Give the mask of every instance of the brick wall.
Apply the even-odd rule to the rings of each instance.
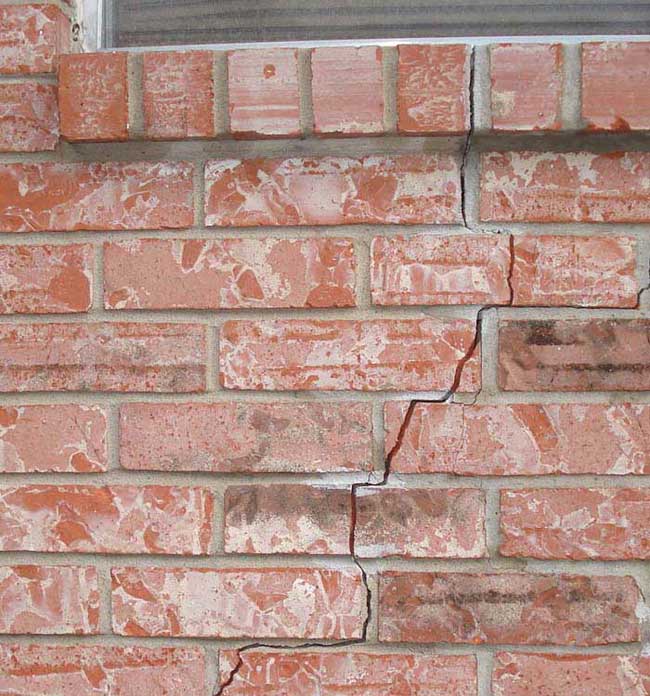
[[[650,312],[647,298],[650,218],[650,43],[465,45],[72,54],[68,5],[1,5],[0,20],[0,694],[251,696],[641,696],[650,692],[646,595],[650,592]]]

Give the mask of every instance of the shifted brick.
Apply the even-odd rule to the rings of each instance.
[[[60,60],[58,94],[62,137],[70,141],[119,141],[128,139],[128,116],[127,53],[104,53],[63,55]]]
[[[360,571],[307,568],[220,569],[196,568],[133,568],[112,568],[113,631],[119,635],[136,636],[170,636],[226,638],[285,638],[342,640],[361,638],[366,611],[366,595]]]
[[[650,406],[642,404],[509,404],[489,405],[441,404],[428,403],[416,405],[400,446],[395,452],[391,462],[391,469],[396,473],[437,473],[478,476],[539,475],[566,474],[572,475],[599,474],[603,475],[650,474]],[[395,446],[398,432],[408,407],[408,401],[392,401],[385,405],[386,439],[386,456]]]
[[[127,230],[190,227],[194,222],[193,201],[193,164],[163,162],[107,163],[71,163],[42,162],[0,164],[0,232],[74,231],[89,230]]]
[[[0,407],[0,473],[52,472],[89,473],[107,470],[106,414],[102,408],[90,406],[58,404],[50,405],[10,406]]]
[[[205,327],[193,324],[96,323],[88,324],[67,324],[3,324],[0,328],[0,360],[5,366],[0,378],[0,392],[49,391],[95,391],[194,392],[206,390],[206,342]]]
[[[467,44],[449,45],[429,45],[406,44],[398,46],[397,103],[397,128],[400,133],[419,135],[434,134],[459,135],[467,132],[470,126],[469,87],[471,49]]]
[[[317,694],[357,694],[365,696],[411,695],[426,696],[469,696],[477,693],[477,673],[476,658],[468,655],[443,655],[368,653],[346,651],[308,652],[296,650],[283,652],[258,650],[241,653],[224,649],[219,655],[220,681],[222,685],[229,679],[241,655],[242,663],[225,692],[230,696],[313,696]]]
[[[77,486],[28,485],[0,489],[0,551],[66,552],[201,555],[207,554],[212,535],[213,496],[208,489],[164,486]]]
[[[434,489],[420,488],[412,489],[377,487],[362,488],[356,490],[356,505],[355,552],[358,557],[369,558],[395,556],[409,558],[480,558],[487,555],[485,535],[485,497],[482,491],[475,489]]]
[[[222,325],[220,336],[220,360],[221,382],[226,389],[306,390],[310,389],[379,391],[402,390],[426,391],[451,389],[460,370],[459,391],[476,391],[481,387],[480,347],[474,345],[475,324],[468,319],[439,319],[369,320],[363,321],[327,320],[229,321]]]
[[[112,309],[203,309],[335,307],[355,306],[355,256],[352,241],[344,239],[287,239],[258,238],[250,239],[198,240],[138,240],[108,243],[104,247],[105,306]]]
[[[166,696],[182,693],[186,696],[200,696],[204,695],[206,672],[204,654],[200,648],[154,647],[100,645],[8,644],[0,644],[0,692],[21,696],[29,694],[66,694],[73,693],[77,696],[95,696],[113,694],[121,696],[141,696],[150,693]]]
[[[650,556],[650,490],[634,488],[598,489],[564,489],[501,490],[501,537],[500,553],[505,556],[521,556],[544,559],[648,560]]]
[[[90,308],[92,297],[93,265],[94,255],[92,246],[88,244],[82,245],[34,245],[30,246],[0,245],[0,314],[29,313],[58,313],[85,312]]]
[[[59,140],[59,120],[56,87],[50,84],[23,82],[0,84],[0,152],[27,152],[50,151],[55,149]]]
[[[143,57],[142,79],[144,128],[145,137],[153,139],[210,138],[215,135],[214,116],[213,57],[211,51],[147,52]]]
[[[295,137],[301,134],[300,117],[300,100],[298,76],[298,49],[276,48],[255,50],[249,49],[228,52],[228,81],[230,128],[233,135],[242,137]]]
[[[570,320],[501,321],[499,327],[498,377],[501,388],[508,391],[578,391],[611,390],[641,391],[650,389],[650,353],[648,349],[648,336],[650,332],[650,320],[641,319],[629,320]]]
[[[318,402],[294,402],[258,403],[232,403],[193,404],[141,403],[123,404],[120,409],[120,465],[126,469],[172,471],[321,473],[343,471],[366,471],[372,468],[372,431],[370,405],[365,403],[343,402],[336,403]]]
[[[16,565],[12,566],[0,566],[0,634],[99,634],[99,609],[100,601],[97,570],[90,566],[83,567],[38,565]]]
[[[211,161],[206,164],[206,200],[205,205],[206,225],[243,227],[262,226],[373,224],[453,224],[461,221],[460,202],[460,174],[458,157],[445,153],[385,156],[375,155],[361,158],[335,157]]]
[[[561,126],[561,98],[563,86],[563,57],[561,44],[501,44],[490,47],[491,102],[492,114],[492,126],[493,130],[512,131],[560,130]]]
[[[373,304],[382,305],[404,305],[509,304],[511,291],[508,283],[511,261],[508,235],[462,235],[444,236],[422,234],[408,237],[401,236],[377,237],[373,239],[371,253],[371,288]]]
[[[267,486],[257,485],[231,486],[226,489],[224,500],[224,541],[226,553],[253,554],[327,554],[350,555],[351,488],[338,488],[293,484],[273,484]]]
[[[650,42],[631,42],[611,41],[613,42],[582,43],[582,116],[586,123],[587,128],[596,130],[617,131],[646,130],[650,128],[650,71],[648,65],[650,58]]]
[[[319,135],[333,135],[338,134],[349,135],[378,134],[384,131],[384,109],[382,51],[379,47],[329,46],[311,49],[312,99],[315,133]]]
[[[481,221],[528,222],[650,222],[650,201],[645,182],[650,180],[650,152],[614,152],[601,154],[586,152],[561,153],[525,152],[491,153],[481,155],[480,216]]]
[[[380,642],[500,644],[590,646],[639,641],[639,622],[635,611],[641,596],[637,584],[631,576],[542,575],[523,573],[438,573],[389,571],[380,574],[379,597],[379,638]]]

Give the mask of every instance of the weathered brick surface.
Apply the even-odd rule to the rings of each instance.
[[[112,574],[113,629],[117,634],[135,636],[188,636],[232,638],[282,638],[342,640],[360,637],[366,610],[360,571],[304,568],[250,569],[114,568]]]
[[[233,227],[306,225],[377,224],[436,224],[460,222],[460,174],[458,161],[454,156],[445,154],[419,155],[376,156],[355,159],[348,157],[293,158],[281,160],[226,160],[209,162],[206,167],[206,225]]]
[[[474,338],[474,322],[467,320],[422,319],[418,320],[323,321],[231,321],[224,324],[220,336],[221,382],[228,389],[243,389],[304,390],[308,389],[379,391],[404,390],[425,391],[450,389],[454,383],[458,364],[471,350]],[[474,391],[481,387],[480,352],[478,346],[462,371],[459,387],[461,391]]]
[[[112,309],[206,309],[331,307],[355,305],[355,256],[352,241],[343,239],[263,239],[193,240],[138,240],[106,244],[104,248],[105,306]]]
[[[59,117],[55,85],[28,82],[0,84],[0,152],[34,152],[54,150],[59,141]]]
[[[546,575],[507,573],[494,574],[442,573],[424,573],[391,571],[380,574],[379,621],[379,639],[383,642],[441,642],[478,644],[569,645],[586,646],[638,641],[639,635],[639,621],[634,610],[641,595],[633,578],[612,576]]]
[[[650,331],[650,321],[643,319],[619,320],[542,320],[501,322],[499,328],[499,385],[506,391],[573,391],[618,390],[637,391],[650,389],[650,353],[648,349],[648,335]]]

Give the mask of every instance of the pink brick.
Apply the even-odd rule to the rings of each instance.
[[[612,489],[551,489],[501,490],[501,555],[551,559],[646,560],[650,558],[650,490],[630,488]]]
[[[340,471],[368,471],[372,466],[372,431],[370,405],[363,403],[293,402],[260,403],[166,404],[123,404],[120,410],[120,464],[127,469],[173,471],[322,473]]]
[[[639,621],[635,612],[641,596],[634,578],[627,576],[546,575],[522,573],[437,573],[392,571],[380,573],[379,598],[379,638],[380,642],[500,644],[589,646],[639,641]]]
[[[415,489],[370,487],[357,489],[355,548],[356,556],[364,558],[387,557],[393,556],[409,558],[480,558],[487,555],[485,536],[485,495],[477,489]]]
[[[266,486],[257,485],[233,486],[226,488],[224,502],[224,543],[226,553],[255,554],[331,554],[348,555],[350,550],[351,491],[349,487],[339,488],[293,484],[273,484]]]
[[[105,244],[104,250],[105,307],[113,309],[204,309],[336,307],[355,305],[355,256],[352,241],[343,239],[277,239],[256,237],[252,239],[197,240],[138,240]]]
[[[135,323],[69,324],[5,324],[0,327],[0,359],[6,368],[0,378],[0,392],[47,391],[150,391],[195,392],[204,390],[206,377],[206,344],[205,327],[191,324],[143,324]]]
[[[70,163],[43,162],[0,164],[0,232],[157,229],[162,228],[182,228],[191,226],[194,220],[193,203],[193,165],[186,163]]]
[[[476,659],[472,656],[341,652],[306,652],[300,651],[272,652],[256,651],[241,653],[242,663],[233,681],[224,692],[224,696],[301,696],[348,694],[352,696],[477,696]],[[221,651],[219,660],[221,685],[227,681],[237,662],[236,651]]]
[[[212,494],[206,489],[163,486],[77,486],[26,485],[18,487],[0,489],[0,551],[11,551],[166,554],[195,555],[206,554],[211,541],[213,505]]]
[[[650,58],[650,42],[622,42],[614,41],[602,43],[583,43],[582,48],[582,115],[588,129],[615,131],[646,130],[650,128],[650,72],[648,65]]]
[[[28,246],[0,245],[0,314],[29,313],[58,313],[85,312],[90,308],[92,297],[93,267],[94,253],[91,244],[83,245],[38,245]]]
[[[298,77],[298,53],[296,49],[276,48],[277,49],[241,50],[228,52],[228,78],[230,129],[235,136],[246,137],[295,137],[300,135],[300,99]]]
[[[54,150],[59,141],[59,119],[55,85],[24,82],[0,84],[0,152],[33,152]]]
[[[565,306],[570,305],[593,307],[636,307],[638,300],[638,283],[636,275],[636,241],[630,237],[589,237],[544,235],[536,236],[514,237],[514,260],[512,278],[515,305]]]
[[[327,46],[327,47],[311,49],[312,95],[315,133],[321,135],[342,134],[346,135],[377,134],[384,130],[384,107],[382,61],[382,49],[378,47]]]
[[[222,325],[220,337],[220,358],[221,382],[226,389],[318,390],[346,390],[379,391],[402,390],[425,391],[449,389],[454,383],[458,366],[470,351],[474,340],[474,322],[467,320],[440,319],[388,320],[358,321],[330,320],[229,321]],[[476,391],[480,386],[480,351],[477,347],[461,371],[460,391]]]
[[[456,404],[417,404],[401,445],[392,459],[391,468],[395,473],[440,473],[477,476],[568,474],[572,475],[599,474],[605,475],[650,474],[650,406],[641,404],[570,404],[506,404],[489,406]],[[408,402],[387,402],[385,410],[387,454],[395,445],[397,433],[405,415]]]
[[[50,472],[89,473],[107,470],[106,413],[98,407],[57,404],[56,405],[8,406],[0,408],[0,473]]]
[[[119,141],[128,139],[128,125],[127,53],[98,53],[66,55],[61,56],[59,70],[59,104],[62,136],[69,141]]]
[[[439,236],[427,234],[406,237],[402,236],[376,237],[372,241],[371,278],[371,288],[373,304],[382,305],[405,305],[508,304],[511,294],[508,281],[511,258],[508,235],[465,235]]]
[[[343,157],[298,158],[267,160],[225,160],[208,162],[206,169],[206,225],[243,227],[262,226],[372,224],[451,224],[460,222],[460,177],[458,159],[449,153],[386,156],[376,155],[358,159]]]
[[[60,9],[53,5],[42,4],[22,5],[0,5],[0,74],[25,74],[50,73],[56,70],[59,54],[67,52],[70,46],[70,23]]]
[[[99,630],[99,594],[97,570],[90,566],[85,567],[34,565],[17,565],[13,566],[0,566],[0,633],[13,634],[97,634]]]
[[[208,138],[215,136],[214,120],[213,55],[210,51],[193,51],[173,52],[146,52],[143,57],[143,96],[144,134],[146,138],[157,139]]]
[[[562,46],[558,44],[503,44],[490,47],[490,56],[492,126],[493,130],[512,131],[557,130],[561,129],[561,99],[563,83],[563,63]]]
[[[496,653],[492,678],[492,696],[528,696],[535,694],[546,696],[631,696],[650,693],[650,658],[633,655],[601,655]]]
[[[366,612],[366,594],[359,571],[298,568],[233,569],[173,568],[113,568],[112,576],[113,631],[119,635],[142,636],[188,636],[223,638],[283,638],[340,640],[360,638]]]
[[[646,222],[650,220],[650,200],[643,182],[650,179],[650,154],[642,152],[617,152],[602,154],[584,152],[562,153],[514,152],[500,153],[484,153],[481,158],[481,182],[480,219],[484,221],[561,222]]]
[[[469,96],[470,50],[468,45],[428,45],[406,44],[398,46],[397,105],[397,127],[399,132],[407,134],[442,134],[459,135],[467,132],[469,128]]]
[[[144,696],[148,694],[171,696],[182,693],[186,696],[204,696],[206,675],[203,651],[199,648],[147,647],[131,646],[127,647],[96,645],[52,645],[36,644],[0,644],[0,692],[17,696],[31,696],[35,694],[73,694],[77,696]]]

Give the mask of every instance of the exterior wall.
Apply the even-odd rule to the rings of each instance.
[[[0,9],[0,601],[0,692],[16,694],[358,695],[491,696],[629,696],[650,692],[647,597],[650,590],[650,312],[645,289],[650,285],[649,43],[461,45],[177,52],[73,54],[67,5],[2,5]]]

